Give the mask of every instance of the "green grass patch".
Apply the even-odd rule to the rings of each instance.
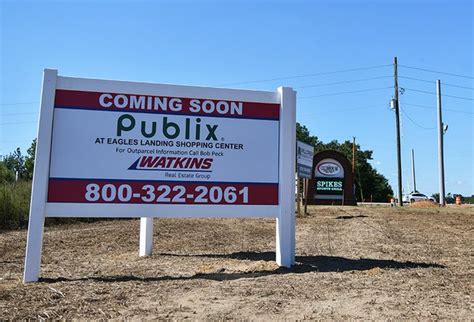
[[[31,181],[19,181],[12,183],[4,183],[0,184],[0,229],[13,229],[27,226],[31,191]]]

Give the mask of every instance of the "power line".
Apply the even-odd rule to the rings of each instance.
[[[326,83],[311,85],[302,86],[298,87],[295,87],[295,89],[300,89],[317,87],[334,85],[350,83],[366,81],[370,80],[374,80],[387,78],[391,78],[393,76],[382,76],[378,77],[374,77],[370,78],[358,79],[343,81],[330,83]]]
[[[420,128],[424,130],[432,130],[436,128],[437,127],[429,127],[431,128],[425,127],[416,122],[410,117],[408,115],[402,107],[400,107],[400,109],[403,115],[410,121],[415,125]]]
[[[5,143],[12,143],[27,142],[31,142],[33,139],[29,140],[14,140],[0,141],[0,142]]]
[[[399,76],[399,78],[412,80],[435,84],[436,83],[435,81],[423,79],[410,77],[404,76]],[[472,87],[463,86],[452,84],[444,83],[443,81],[442,85],[445,86],[447,86],[459,88],[465,89],[474,90],[474,88]]]
[[[0,125],[6,125],[21,124],[26,124],[37,123],[37,121],[26,121],[24,122],[14,122],[0,123]]]
[[[341,112],[357,110],[368,109],[379,108],[382,106],[380,105],[372,105],[370,106],[363,106],[351,108],[343,109],[339,109],[333,110],[330,112]]]
[[[34,101],[36,102],[24,102],[8,103],[0,103],[1,106],[6,106],[21,105],[36,104],[40,102],[38,101]]]
[[[281,80],[293,79],[302,78],[312,77],[316,76],[333,74],[349,72],[357,71],[374,69],[392,66],[391,64],[387,64],[383,65],[380,65],[365,67],[356,68],[341,70],[332,71],[308,74],[295,75],[282,77],[267,79],[253,80],[233,83],[229,83],[217,85],[218,86],[240,85],[243,84],[258,83],[274,81]]]
[[[424,105],[415,104],[407,103],[402,103],[405,105],[417,107],[428,109],[435,109],[436,107]],[[474,113],[466,111],[457,110],[455,109],[443,108],[443,111],[448,111],[458,113],[460,113],[474,115]]]
[[[437,95],[437,93],[435,92],[427,91],[416,89],[409,88],[405,87],[402,88],[417,92],[428,94],[432,94]],[[460,99],[473,101],[474,100],[473,98],[469,98],[465,97],[450,95],[444,94],[441,96],[446,97],[455,98]]]
[[[399,66],[411,69],[434,73],[441,74],[458,77],[470,79],[474,79],[474,77],[472,76],[463,75],[452,73],[445,72],[428,69],[415,67],[411,66],[403,65],[400,64]]]
[[[447,111],[459,113],[474,115],[474,113],[470,112],[457,110],[451,109],[443,108],[443,111]]]
[[[7,116],[22,115],[38,115],[38,112],[33,112],[29,113],[12,113],[0,114],[0,116]]]
[[[340,112],[342,112],[356,110],[368,109],[379,108],[383,105],[379,104],[378,105],[374,105],[362,106],[352,108],[340,109],[331,109],[331,113]],[[300,113],[303,114],[308,114],[306,113]]]
[[[332,93],[328,93],[319,95],[311,96],[300,97],[297,99],[301,99],[314,98],[328,96],[334,96],[348,94],[365,92],[378,90],[387,89],[393,88],[393,86],[388,86],[390,87],[384,87],[367,89],[352,91],[342,92]]]

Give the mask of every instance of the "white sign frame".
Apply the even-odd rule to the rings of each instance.
[[[276,92],[185,86],[78,78],[58,76],[58,70],[45,68],[41,98],[35,164],[33,178],[23,283],[39,281],[41,257],[45,217],[109,217],[113,218],[128,217],[141,217],[139,256],[147,256],[151,255],[153,234],[153,217],[167,218],[207,218],[211,217],[228,218],[276,218],[276,261],[279,266],[291,267],[295,260],[295,207],[293,191],[296,145],[296,91],[287,87],[279,87]],[[136,92],[159,89],[169,96],[184,90],[199,97],[211,97],[215,99],[231,99],[251,100],[257,102],[280,103],[279,140],[279,176],[278,205],[214,205],[210,206],[176,205],[139,205],[133,212],[119,204],[98,204],[48,203],[47,199],[51,154],[55,93],[57,89],[78,89],[86,91],[95,91]],[[113,208],[114,216],[106,213]]]

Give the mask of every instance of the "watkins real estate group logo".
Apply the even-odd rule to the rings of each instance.
[[[144,156],[140,156],[127,170],[151,170],[160,171],[164,170],[173,171],[179,171],[194,170],[204,172],[211,172],[212,162],[213,164],[214,158],[178,157],[152,156]]]

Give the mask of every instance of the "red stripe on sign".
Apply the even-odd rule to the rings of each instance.
[[[278,183],[258,184],[252,183],[216,183],[208,182],[204,183],[182,182],[131,181],[123,180],[89,179],[59,179],[49,178],[48,202],[71,203],[103,203],[126,204],[192,204],[197,205],[201,204],[252,205],[278,205]]]
[[[55,103],[55,107],[60,108],[75,108],[94,110],[119,111],[124,112],[180,114],[188,115],[226,117],[241,118],[249,118],[279,120],[279,115],[280,105],[271,103],[244,102],[238,101],[208,99],[158,96],[128,94],[93,92],[66,90],[56,90]]]

